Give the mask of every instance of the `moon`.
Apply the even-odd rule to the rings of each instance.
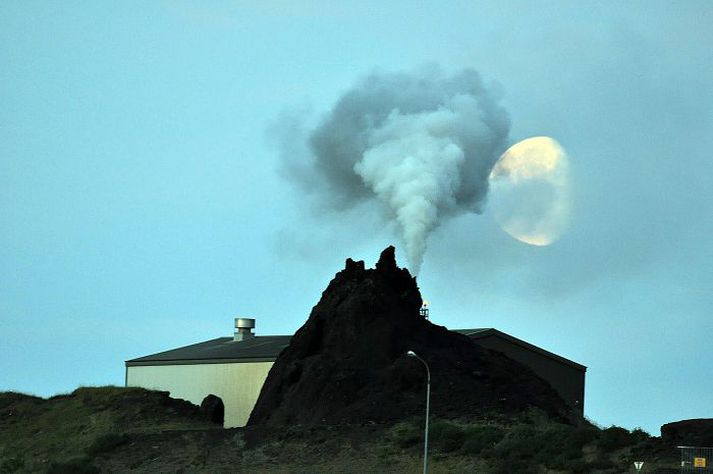
[[[571,208],[570,175],[568,157],[563,147],[554,139],[546,136],[538,136],[525,139],[513,145],[503,153],[492,169],[489,178],[490,189],[489,205],[499,226],[512,237],[527,244],[538,246],[547,246],[559,239],[566,230],[570,220]]]

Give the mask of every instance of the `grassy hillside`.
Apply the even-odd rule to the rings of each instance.
[[[102,387],[98,388],[80,388],[70,394],[44,399],[11,392],[0,393],[0,472],[45,472],[50,466],[71,462],[78,465],[130,440],[132,436],[149,433],[160,433],[165,431],[215,429],[215,425],[202,421],[196,407],[190,403],[169,398],[167,393],[131,388]]]
[[[294,426],[284,430],[224,429],[203,421],[197,407],[186,402],[169,398],[166,393],[134,388],[79,388],[72,394],[43,399],[16,393],[0,393],[0,473],[23,472],[71,473],[110,472],[176,472],[313,473],[326,472],[365,473],[370,472],[412,473],[421,470],[423,441],[422,420],[411,420],[393,425],[366,424],[353,426],[306,428]],[[632,432],[616,427],[601,429],[586,423],[577,428],[552,422],[536,411],[517,418],[494,417],[463,421],[431,420],[430,473],[466,472],[491,473],[630,473],[633,460],[647,461],[643,472],[676,472],[677,454],[674,449],[661,446],[660,441],[638,430]]]

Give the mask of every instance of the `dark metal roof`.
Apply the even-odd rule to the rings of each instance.
[[[291,336],[258,336],[238,342],[234,341],[232,337],[223,337],[126,361],[125,366],[178,365],[247,362],[268,362],[276,360],[281,351],[289,345]],[[516,338],[493,328],[475,328],[473,329],[457,329],[452,331],[463,334],[474,340],[489,336],[496,336],[527,349],[553,359],[582,371],[586,371],[586,367],[577,363]]]
[[[282,350],[289,344],[291,336],[256,336],[252,338],[237,342],[231,337],[222,337],[199,343],[138,358],[126,361],[126,366],[157,365],[221,363],[234,362],[251,362],[274,361]]]
[[[490,336],[495,336],[510,342],[514,344],[570,366],[581,371],[586,371],[587,367],[553,353],[534,345],[493,328],[478,328],[474,329],[455,329],[451,331],[463,334],[475,340]]]

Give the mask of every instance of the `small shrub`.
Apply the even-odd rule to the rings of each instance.
[[[603,456],[599,456],[590,463],[590,468],[595,469],[602,470],[611,469],[615,467],[615,463],[608,458]]]
[[[510,463],[520,460],[531,459],[542,449],[542,443],[538,431],[532,427],[527,425],[519,425],[512,428],[506,437],[497,444],[494,449],[494,455]]]
[[[606,452],[610,452],[633,444],[634,440],[632,440],[631,433],[624,428],[616,426],[612,426],[601,431],[598,442],[599,447]]]
[[[651,436],[641,428],[635,428],[631,433],[631,437],[634,442],[637,443],[646,441],[652,438],[651,437]]]
[[[376,447],[376,457],[382,460],[386,460],[390,458],[393,453],[389,447],[389,446],[385,445],[381,445]]]
[[[592,466],[587,464],[583,459],[569,459],[563,462],[560,469],[570,473],[587,473],[591,472]]]
[[[589,427],[582,427],[574,429],[571,433],[571,438],[572,442],[577,443],[581,447],[596,440],[599,434],[599,430],[595,428]]]
[[[397,446],[401,448],[408,448],[423,443],[423,429],[411,423],[399,423],[391,430],[390,437],[391,441]]]
[[[77,458],[66,462],[60,463],[52,463],[48,469],[47,474],[96,474],[100,473],[100,469],[95,466],[86,458]]]
[[[591,429],[578,429],[564,424],[550,423],[539,427],[534,427],[530,425],[519,425],[512,427],[507,435],[501,439],[491,450],[485,451],[488,457],[504,461],[505,465],[511,466],[515,465],[528,466],[544,466],[550,469],[569,472],[586,472],[591,468],[582,459],[582,447],[596,438],[597,432]],[[519,467],[511,472],[521,472]]]
[[[538,474],[539,470],[537,466],[533,465],[526,460],[518,459],[496,459],[492,461],[490,472],[493,474],[511,474],[515,473],[522,474]]]
[[[85,449],[85,453],[90,456],[97,456],[111,452],[119,446],[126,443],[129,438],[126,434],[120,434],[110,433],[98,437]]]
[[[587,436],[587,432],[582,430],[578,430],[566,425],[553,425],[542,433],[542,442],[544,449],[538,455],[538,459],[548,467],[556,469],[574,470],[578,469],[573,461],[582,459],[582,448],[591,437]]]
[[[463,443],[465,434],[463,428],[448,421],[436,421],[433,422],[429,431],[429,436],[433,446],[443,452],[452,452],[460,449]]]
[[[548,425],[550,421],[549,417],[545,411],[538,408],[532,407],[523,414],[522,419],[526,424],[533,425],[538,427],[542,427]]]
[[[12,457],[14,458],[9,458],[3,461],[0,465],[0,473],[4,474],[8,474],[16,472],[20,470],[24,467],[25,463],[24,464],[24,459],[16,457]]]
[[[477,455],[482,454],[483,450],[490,449],[496,445],[504,436],[504,432],[500,427],[489,425],[484,425],[480,426],[471,426],[464,429],[464,440],[460,450],[465,454],[472,455]]]

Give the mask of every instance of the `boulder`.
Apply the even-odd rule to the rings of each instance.
[[[202,415],[207,421],[218,424],[222,426],[224,423],[224,404],[221,398],[213,394],[209,394],[202,400],[200,407],[200,411]]]

